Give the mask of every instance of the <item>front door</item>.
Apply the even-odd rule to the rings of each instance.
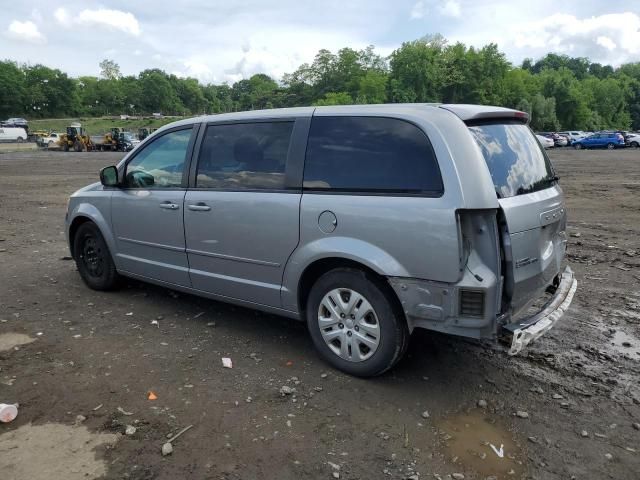
[[[186,165],[192,146],[192,127],[174,130],[159,136],[134,155],[126,164],[122,188],[115,191],[112,197],[112,222],[116,237],[117,248],[116,259],[118,269],[148,278],[184,286],[190,286],[184,234],[183,206],[186,189]]]
[[[199,156],[194,187],[187,192],[185,200],[185,232],[191,279],[194,288],[223,296],[276,307],[280,307],[280,291],[284,266],[298,243],[299,227],[300,186],[290,182],[290,145],[295,121],[291,120],[209,125],[204,136]]]

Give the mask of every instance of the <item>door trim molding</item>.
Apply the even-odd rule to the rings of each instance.
[[[177,247],[168,245],[155,243],[132,239],[124,237],[117,237],[118,240],[130,243],[153,247],[179,252],[185,252],[185,248],[181,247]]]
[[[209,252],[196,250],[192,249],[186,249],[187,254],[199,255],[217,258],[245,263],[255,264],[260,265],[272,267],[276,268],[282,265],[279,263],[240,257],[228,255]]]

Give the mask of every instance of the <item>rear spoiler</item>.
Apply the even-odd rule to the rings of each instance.
[[[525,112],[501,107],[459,104],[443,104],[438,106],[453,113],[465,122],[471,122],[502,119],[505,120],[517,121],[526,124],[529,120],[529,115]]]

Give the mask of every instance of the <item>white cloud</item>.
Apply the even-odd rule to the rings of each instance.
[[[606,36],[598,36],[596,40],[596,43],[608,49],[609,50],[613,50],[617,47],[616,43]]]
[[[69,22],[70,21],[70,17],[66,10],[63,8],[57,8],[54,13],[54,16],[57,21],[61,24],[65,24]]]
[[[410,13],[410,18],[413,19],[422,19],[426,14],[428,10],[426,5],[424,1],[420,0],[418,0],[413,6]]]
[[[42,33],[39,30],[37,26],[34,22],[30,21],[21,22],[17,20],[12,21],[7,30],[7,36],[14,39],[28,42],[38,44],[46,43],[46,39]]]
[[[62,25],[68,26],[72,23],[87,26],[101,26],[113,30],[118,30],[133,36],[139,36],[141,32],[139,23],[135,16],[131,13],[118,10],[106,9],[102,8],[93,10],[87,9],[82,10],[80,13],[72,18],[64,8],[59,8],[53,13],[56,20]]]
[[[456,0],[448,0],[438,9],[442,15],[457,18],[461,16],[461,8],[460,3]]]
[[[594,61],[615,65],[628,61],[636,60],[640,50],[640,17],[637,13],[625,12],[627,13],[606,14],[580,19],[573,15],[563,14],[555,14],[538,21],[515,26],[513,30],[513,38],[515,46],[520,49],[535,49],[545,53],[549,50],[579,56],[587,57]]]

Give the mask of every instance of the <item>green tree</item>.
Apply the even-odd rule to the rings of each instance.
[[[436,102],[441,100],[443,87],[446,81],[446,69],[443,59],[441,42],[428,39],[422,39],[403,43],[401,47],[392,52],[390,57],[389,92],[390,100],[394,102],[414,101],[419,102]]]
[[[119,65],[115,61],[107,59],[103,59],[99,64],[101,71],[101,77],[107,79],[112,80],[116,80],[122,77]]]
[[[313,105],[316,106],[321,106],[344,105],[348,105],[353,103],[353,99],[349,93],[345,92],[337,92],[339,93],[329,92],[321,99],[316,100]]]
[[[0,117],[10,117],[24,114],[26,101],[25,96],[26,92],[25,77],[23,72],[16,63],[8,61],[0,61]]]

